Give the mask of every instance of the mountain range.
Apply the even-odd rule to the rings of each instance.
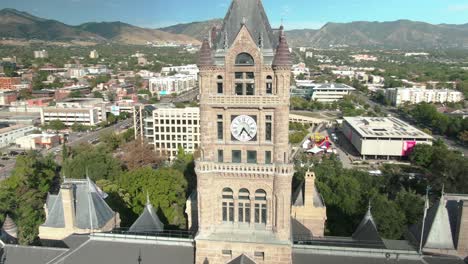
[[[427,49],[448,48],[468,48],[468,23],[463,25],[441,24],[437,25],[407,20],[399,20],[390,22],[370,22],[362,21],[347,23],[328,23],[319,29],[303,29],[286,31],[289,44],[294,47],[305,46],[320,48],[345,45],[350,47],[371,48]],[[163,28],[155,29],[143,28],[120,22],[92,22],[74,26],[68,25],[58,21],[41,18],[13,9],[1,9],[0,14],[0,37],[26,39],[37,39],[51,41],[81,40],[95,42],[117,42],[126,44],[143,45],[149,42],[173,42],[182,44],[191,43],[198,44],[207,36],[211,28],[222,24],[222,19],[214,19],[206,21],[179,24]]]
[[[58,21],[40,18],[27,13],[12,9],[2,9],[0,12],[0,37],[7,38],[30,39],[34,39],[50,41],[63,41],[78,40],[96,42],[117,42],[126,44],[143,45],[149,42],[173,42],[182,44],[191,43],[197,44],[200,42],[192,37],[187,35],[175,34],[155,29],[151,29],[143,28],[120,22],[91,22],[76,26],[68,25]]]

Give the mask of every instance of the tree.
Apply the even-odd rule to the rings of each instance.
[[[105,148],[106,147],[111,151],[113,151],[117,149],[122,143],[122,138],[118,135],[112,132],[108,132],[110,133],[104,133],[100,135],[100,142],[104,144]]]
[[[57,185],[57,165],[54,161],[52,156],[45,157],[35,152],[28,152],[27,154],[18,156],[15,167],[10,177],[6,180],[0,182],[0,215],[10,214],[16,222],[18,226],[19,236],[19,244],[26,245],[38,243],[38,228],[45,220],[43,207],[48,192],[54,190]]]
[[[466,130],[464,131],[459,133],[458,138],[461,141],[465,144],[467,144],[468,142],[468,130]]]
[[[401,238],[406,227],[405,225],[406,221],[405,216],[403,212],[394,201],[389,200],[385,195],[381,194],[376,194],[371,198],[372,206],[372,210],[373,216],[376,222],[379,232],[384,238],[391,239],[401,239]]]
[[[94,181],[102,179],[115,180],[122,172],[122,167],[119,161],[117,160],[109,153],[107,148],[103,147],[94,147],[90,145],[82,145],[72,149],[70,157],[63,163],[63,175],[67,177],[80,179],[81,178],[85,178],[87,173],[90,178]]]
[[[187,196],[186,192],[187,186],[187,182],[180,171],[170,168],[162,168],[155,170],[149,167],[145,167],[124,173],[120,178],[121,187],[127,191],[130,196],[130,201],[132,209],[137,215],[141,213],[146,203],[147,192],[154,207],[160,210],[163,217],[160,219],[167,219],[166,224],[179,228],[185,228],[186,224],[186,220],[184,216],[184,208]]]
[[[82,96],[81,92],[79,91],[73,91],[67,96],[70,98],[81,98]]]
[[[413,149],[409,157],[410,161],[415,164],[422,167],[426,167],[429,166],[432,161],[433,149],[434,148],[430,145],[426,144],[417,144]]]
[[[153,147],[146,142],[139,140],[129,142],[122,147],[123,153],[121,159],[125,165],[129,170],[133,170],[141,167],[148,166],[155,166],[159,167],[167,158],[159,153],[161,152],[156,152]]]
[[[114,114],[110,113],[109,112],[107,119],[107,123],[109,124],[113,124],[117,123],[117,118]]]
[[[47,126],[49,128],[53,130],[58,131],[62,130],[66,128],[66,126],[62,121],[58,120],[52,120],[52,122],[51,120]]]
[[[415,191],[403,189],[398,194],[395,201],[404,213],[406,221],[406,226],[409,226],[415,224],[422,218],[424,207],[424,200],[422,196],[418,195]]]
[[[103,94],[99,91],[94,91],[93,93],[93,97],[96,98],[102,98],[103,99],[104,98]]]

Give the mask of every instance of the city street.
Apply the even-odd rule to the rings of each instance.
[[[119,122],[114,125],[94,131],[86,133],[86,132],[77,133],[75,132],[70,133],[67,145],[71,147],[81,144],[89,143],[91,141],[95,140],[99,140],[100,135],[108,133],[113,132],[119,133],[127,129],[126,127],[132,127],[133,118],[129,118],[129,119]],[[0,181],[8,178],[11,174],[15,166],[16,162],[16,156],[10,157],[9,155],[7,160],[5,157],[0,160]],[[44,155],[51,154],[56,155],[60,153],[62,149],[62,144],[53,148],[46,150],[41,151]],[[7,153],[11,150],[5,149],[5,153]],[[81,137],[77,135],[82,134]]]

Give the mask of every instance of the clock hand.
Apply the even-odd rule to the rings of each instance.
[[[239,137],[243,132],[247,133],[247,134],[251,139],[252,137],[245,128],[244,126],[239,134]]]

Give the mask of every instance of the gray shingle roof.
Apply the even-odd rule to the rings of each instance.
[[[75,204],[75,226],[81,229],[98,229],[104,226],[115,214],[98,192],[93,182],[86,180],[80,180],[66,179],[64,183],[70,188],[73,188],[73,195]],[[62,192],[61,190],[57,196],[49,195],[47,202],[48,212],[48,216],[43,226],[60,228],[65,226],[62,199]]]
[[[428,210],[425,223],[423,242],[423,248],[442,249],[455,249],[455,236],[457,232],[457,223],[459,216],[460,209],[459,208],[459,202],[454,200],[448,200],[447,202],[443,195],[438,203],[433,206]],[[413,241],[418,244],[421,238],[422,222],[410,227],[410,234]]]
[[[0,249],[0,260],[4,260],[4,264],[45,264],[47,263],[56,257],[66,252],[67,249],[54,248],[38,247],[33,247],[13,245],[6,245],[3,249],[2,253]]]
[[[157,232],[162,231],[164,230],[164,226],[157,215],[156,211],[155,211],[153,206],[151,204],[148,198],[148,200],[144,209],[142,213],[138,218],[132,225],[129,230],[131,232],[140,232],[144,233],[149,232]]]
[[[223,25],[221,30],[217,37],[216,46],[217,49],[223,49],[225,45],[225,39],[227,39],[227,47],[231,46],[240,30],[242,25],[244,23],[255,41],[259,43],[261,37],[263,44],[263,48],[268,49],[276,49],[278,41],[275,37],[262,4],[261,0],[233,0],[229,9],[224,19]]]
[[[137,263],[138,256],[142,259],[141,263],[164,264],[190,264],[194,263],[194,246],[153,244],[146,241],[131,242],[111,241],[90,240],[78,249],[67,256],[63,261],[59,259],[52,264],[64,263],[71,264],[97,263],[102,264],[118,264]]]
[[[242,254],[231,261],[227,263],[229,264],[256,264],[253,260],[246,256],[247,255]]]
[[[382,247],[386,247],[385,246],[379,234],[374,220],[371,213],[371,210],[370,205],[365,215],[361,222],[354,233],[353,232],[352,238],[359,241],[371,241],[376,243],[381,244]]]
[[[293,259],[292,264],[310,264],[314,263],[323,264],[379,264],[395,263],[402,264],[425,264],[419,259],[401,259],[397,262],[393,260],[394,261],[389,261],[385,258],[385,254],[382,254],[382,257],[351,256],[332,254],[318,254],[298,252],[293,252]]]

